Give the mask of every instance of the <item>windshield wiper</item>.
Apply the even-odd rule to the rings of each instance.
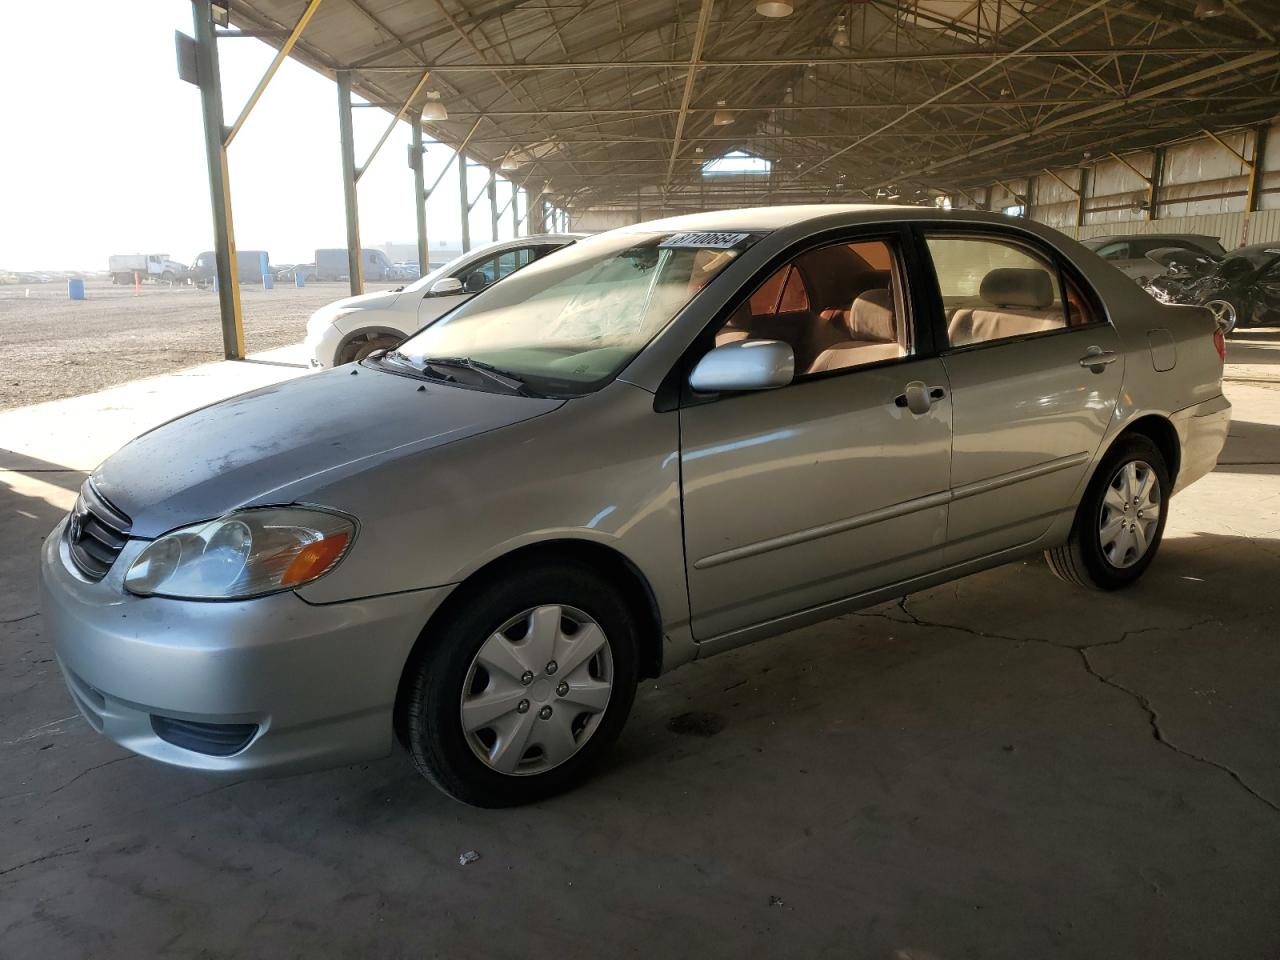
[[[503,387],[513,393],[528,396],[537,396],[538,394],[530,388],[524,379],[513,373],[503,370],[485,362],[466,357],[424,357],[424,373],[427,368],[450,368],[470,370]]]

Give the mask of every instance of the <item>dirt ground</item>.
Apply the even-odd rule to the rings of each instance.
[[[6,364],[0,383],[0,410],[97,391],[104,387],[223,358],[217,296],[212,291],[145,284],[137,297],[132,287],[116,287],[109,281],[87,281],[85,302],[69,300],[64,282],[0,287],[0,339]],[[246,345],[249,352],[271,349],[303,340],[306,318],[318,307],[350,294],[346,283],[316,283],[300,289],[282,282],[269,292],[256,285],[242,290]],[[369,284],[367,290],[389,289],[393,284]]]

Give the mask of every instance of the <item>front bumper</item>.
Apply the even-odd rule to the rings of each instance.
[[[42,551],[40,587],[44,620],[73,699],[93,727],[133,752],[178,766],[213,771],[278,773],[330,766],[386,755],[393,745],[392,711],[402,670],[420,630],[448,591],[447,587],[325,605],[309,604],[290,592],[244,601],[204,602],[134,597],[122,588],[123,575],[146,543],[130,540],[102,582],[88,582],[70,567],[60,524],[47,538]],[[210,725],[250,731],[246,744],[227,756],[178,745],[192,739],[173,736],[173,727]]]
[[[307,323],[305,346],[311,368],[330,368],[337,365],[337,355],[345,336],[332,321],[317,321],[313,319]]]

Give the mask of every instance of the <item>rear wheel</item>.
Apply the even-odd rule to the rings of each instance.
[[[1239,312],[1232,302],[1222,299],[1214,299],[1206,302],[1202,305],[1210,310],[1223,333],[1230,334],[1236,326],[1239,320]]]
[[[1122,438],[1106,455],[1079,506],[1068,543],[1045,552],[1050,568],[1063,580],[1094,589],[1111,590],[1127,587],[1140,577],[1153,560],[1162,538],[1172,486],[1163,455],[1150,439],[1136,434]]]
[[[482,585],[432,629],[407,669],[400,705],[402,730],[416,768],[445,792],[466,803],[488,807],[520,805],[557,793],[580,781],[617,738],[630,711],[637,679],[637,628],[624,599],[606,579],[584,564],[566,563],[510,573]]]

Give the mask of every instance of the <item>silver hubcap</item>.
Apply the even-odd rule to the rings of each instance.
[[[468,744],[479,759],[498,772],[509,775],[527,775],[545,772],[574,756],[596,730],[612,692],[613,664],[608,640],[600,626],[583,611],[563,605],[543,605],[520,613],[492,634],[479,649],[469,669],[461,698],[461,722]]]
[[[1103,499],[1099,521],[1099,538],[1104,556],[1113,567],[1124,568],[1134,565],[1146,554],[1154,537],[1162,508],[1159,484],[1153,468],[1145,461],[1132,461],[1122,465],[1111,479]]]
[[[1236,322],[1236,312],[1234,306],[1229,302],[1221,300],[1211,300],[1204,305],[1210,310],[1219,326],[1225,332],[1229,332],[1233,329]]]

